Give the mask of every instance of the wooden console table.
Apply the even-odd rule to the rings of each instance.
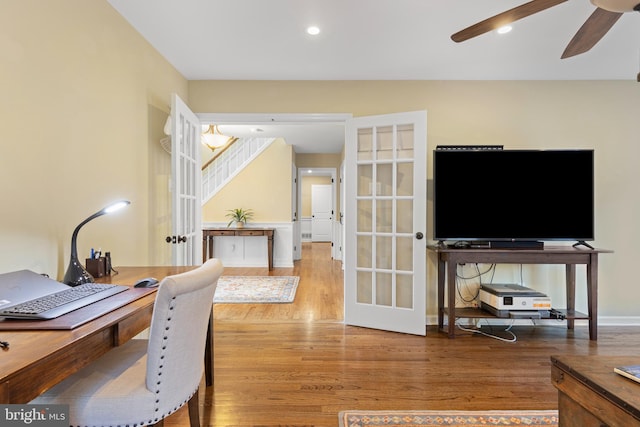
[[[210,258],[214,258],[214,237],[219,236],[267,236],[267,242],[268,262],[269,270],[273,270],[273,245],[275,229],[271,228],[203,228],[203,262]]]
[[[590,427],[611,426],[640,427],[640,384],[613,372],[613,367],[638,364],[638,356],[602,356],[598,355],[588,356],[564,355],[551,357],[551,381],[558,391],[559,427]]]
[[[435,252],[438,260],[437,281],[438,309],[438,329],[443,330],[445,312],[448,316],[448,333],[450,338],[455,337],[455,318],[494,318],[492,314],[480,309],[455,307],[457,265],[466,263],[509,264],[566,264],[566,297],[567,303],[566,310],[559,310],[567,321],[567,329],[574,329],[574,319],[589,319],[589,336],[591,340],[597,340],[597,294],[598,254],[603,253],[612,253],[608,250],[566,246],[546,246],[542,249],[466,249],[445,247],[439,245],[428,246],[428,250]],[[575,280],[577,264],[584,264],[586,268],[586,281],[588,314],[579,313],[575,311]],[[447,305],[445,305],[445,289],[447,297]]]

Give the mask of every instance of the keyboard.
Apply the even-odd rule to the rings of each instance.
[[[124,291],[129,288],[128,286],[111,284],[87,283],[58,292],[0,309],[0,317],[39,320],[43,320],[52,319],[95,302]]]

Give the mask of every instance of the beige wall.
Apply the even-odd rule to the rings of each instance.
[[[340,203],[340,193],[341,189],[339,184],[341,179],[340,170],[343,159],[343,153],[331,154],[324,153],[320,154],[303,154],[305,153],[296,155],[296,167],[300,169],[309,168],[333,168],[336,172],[337,181],[335,187],[335,204],[337,212],[340,212],[341,208]],[[310,200],[310,193],[308,196],[304,188],[302,190],[302,199],[304,204],[305,196]],[[302,217],[306,216],[306,208],[303,204],[302,209]],[[310,205],[308,208],[308,213],[310,216],[311,210]]]
[[[189,86],[189,101],[195,112],[224,112],[351,113],[358,116],[427,109],[428,143],[429,151],[427,177],[431,177],[431,150],[438,145],[455,144],[502,144],[509,148],[594,148],[596,153],[596,246],[615,250],[615,254],[602,256],[600,262],[599,312],[601,316],[638,316],[636,300],[640,299],[640,289],[631,278],[635,273],[634,265],[640,256],[640,225],[640,198],[635,187],[640,180],[640,147],[637,123],[640,112],[640,90],[637,82],[631,81],[304,81],[190,81]],[[527,271],[528,285],[543,288],[558,306],[564,305],[563,270],[559,265]],[[428,313],[435,313],[434,259],[430,256],[428,260]],[[509,267],[500,266],[498,273],[504,272],[508,279],[518,279],[518,272]],[[578,307],[585,306],[585,291],[578,288]],[[428,217],[428,236],[432,236],[431,223]],[[579,268],[579,281],[583,276],[583,269]],[[432,209],[429,200],[428,213]]]
[[[247,167],[217,194],[204,204],[202,216],[203,222],[229,222],[225,217],[227,210],[238,207],[251,208],[255,213],[252,222],[289,222],[291,218],[291,165],[294,161],[297,167],[334,168],[338,174],[341,154],[295,154],[289,145],[283,140],[279,139]],[[310,215],[310,193],[306,193],[304,185],[302,191],[303,212],[302,217]],[[323,181],[330,183],[330,178],[324,178]],[[303,203],[308,199],[308,206]],[[310,191],[310,187],[306,186],[306,190]],[[339,205],[339,199],[335,202]]]
[[[312,185],[331,185],[331,177],[327,176],[303,176],[301,184],[301,205],[302,209],[300,218],[310,218],[312,214]]]
[[[224,187],[203,207],[202,222],[229,222],[225,216],[228,210],[236,208],[252,209],[255,213],[251,222],[291,222],[291,165],[293,161],[293,152],[291,146],[286,144],[283,139],[279,138],[248,166],[244,169],[229,183]]]
[[[105,0],[66,0],[48,1],[22,0],[2,2],[0,17],[0,115],[2,122],[0,169],[0,200],[0,273],[26,268],[62,279],[69,257],[72,230],[83,220],[116,199],[129,199],[132,203],[127,209],[92,221],[83,228],[78,237],[79,257],[84,258],[92,246],[111,251],[115,265],[143,265],[155,262],[153,251],[162,244],[155,239],[156,229],[166,215],[168,156],[158,146],[164,121],[170,109],[170,95],[174,91],[187,100],[187,81],[154,50]]]
[[[342,160],[342,154],[309,154],[303,153],[301,154],[297,154],[296,159],[296,166],[299,168],[333,168],[338,171],[340,167]]]

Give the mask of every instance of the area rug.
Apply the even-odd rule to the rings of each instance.
[[[520,411],[436,411],[432,410],[418,411],[360,411],[352,410],[339,412],[339,427],[348,427],[378,426],[427,427],[444,426],[459,427],[514,426],[558,426],[558,412],[554,410]]]
[[[290,303],[294,300],[299,280],[299,276],[221,276],[218,281],[213,303]]]

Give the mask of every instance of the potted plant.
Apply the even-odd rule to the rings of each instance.
[[[235,223],[237,228],[243,228],[245,223],[253,217],[253,211],[250,209],[237,208],[228,210],[228,212],[225,216],[230,219],[229,224],[228,222],[227,226],[228,227]]]

